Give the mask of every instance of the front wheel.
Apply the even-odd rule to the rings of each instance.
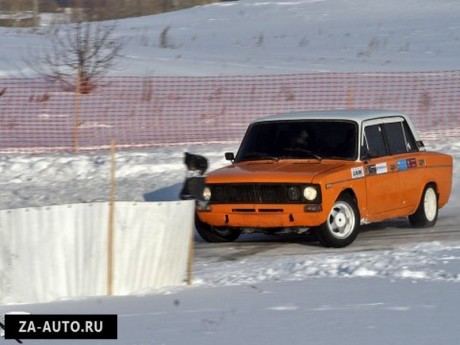
[[[236,240],[241,234],[241,230],[236,228],[222,227],[214,227],[206,223],[202,222],[199,218],[197,214],[195,214],[195,226],[198,233],[205,241],[210,242],[232,242]]]
[[[348,195],[343,195],[335,202],[325,222],[316,229],[319,242],[327,247],[341,248],[350,245],[357,237],[359,230],[359,212],[353,198]]]
[[[425,189],[423,193],[422,197],[416,212],[408,217],[410,223],[413,227],[422,228],[433,227],[437,221],[438,213],[438,196],[435,189],[433,185],[428,185]]]

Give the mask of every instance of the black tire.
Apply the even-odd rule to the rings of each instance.
[[[316,236],[321,244],[326,247],[341,248],[350,245],[356,238],[359,232],[360,218],[358,209],[354,200],[350,195],[342,195],[334,204],[325,222],[316,229]]]
[[[241,235],[241,230],[237,228],[223,227],[214,227],[204,222],[203,223],[195,213],[195,226],[198,233],[205,241],[213,243],[218,242],[232,242],[236,240]]]
[[[408,217],[410,223],[413,227],[420,228],[424,228],[433,227],[436,223],[438,216],[438,195],[434,186],[431,184],[426,186],[424,190],[418,207],[415,213]]]
[[[331,247],[328,241],[323,238],[322,232],[320,229],[320,227],[316,227],[311,230],[313,230],[312,232],[317,240],[322,246],[327,248]]]

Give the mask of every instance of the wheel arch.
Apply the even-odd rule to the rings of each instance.
[[[340,191],[337,196],[331,209],[328,214],[324,223],[317,227],[316,236],[321,244],[327,247],[341,248],[349,245],[355,240],[359,232],[360,222],[360,212],[358,206],[358,202],[356,192],[351,188],[347,187]]]
[[[325,221],[329,211],[333,206],[337,200],[346,195],[350,197],[354,201],[359,213],[360,217],[366,211],[362,208],[365,207],[365,200],[360,200],[366,196],[361,194],[361,198],[359,197],[360,191],[358,187],[356,191],[354,187],[349,185],[348,185],[340,188],[336,188],[333,193],[329,192],[329,196],[327,198],[323,198],[323,203],[324,219]]]
[[[437,196],[438,202],[438,206],[439,208],[439,203],[440,195],[437,182],[435,180],[431,180],[431,179],[426,181],[420,185],[421,187],[418,194],[418,202],[415,206],[413,213],[415,213],[419,205],[419,204],[423,197],[425,191],[429,186],[433,186],[434,189]]]
[[[343,196],[346,195],[353,199],[360,215],[362,212],[360,205],[360,203],[356,193],[355,192],[351,187],[347,187],[340,192],[336,200],[337,200]]]
[[[422,194],[424,189],[425,190],[428,186],[433,186],[437,194],[439,194],[438,187],[438,186],[437,182],[433,180],[430,180],[426,182],[422,190]]]
[[[439,203],[439,194],[436,183],[432,182],[427,182],[423,187],[423,191],[420,198],[419,204],[414,213],[410,214],[408,217],[410,224],[414,227],[418,228],[422,228],[433,227],[436,223],[438,217]],[[429,196],[427,199],[427,191],[430,190],[434,192],[435,196],[434,195],[435,201]],[[437,204],[432,204],[433,200]]]

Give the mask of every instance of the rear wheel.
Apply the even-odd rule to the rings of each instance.
[[[409,216],[409,221],[412,226],[421,228],[432,227],[434,226],[437,220],[438,214],[438,196],[435,189],[434,185],[427,185],[423,193],[418,207],[415,213]]]
[[[325,222],[316,229],[318,239],[321,244],[327,247],[341,248],[350,245],[357,237],[359,230],[359,213],[354,199],[348,195],[343,195],[335,202]]]
[[[203,222],[199,219],[198,215],[195,215],[195,225],[196,229],[199,234],[205,241],[210,242],[232,242],[236,240],[241,234],[241,230],[237,228],[223,227],[214,227],[208,224]]]

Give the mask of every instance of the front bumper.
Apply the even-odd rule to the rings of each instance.
[[[311,204],[294,204],[296,205],[276,204],[220,204],[197,207],[198,215],[201,221],[213,226],[220,227],[237,227],[260,228],[289,227],[308,227],[319,226],[325,221],[327,216],[322,209],[321,205]]]

